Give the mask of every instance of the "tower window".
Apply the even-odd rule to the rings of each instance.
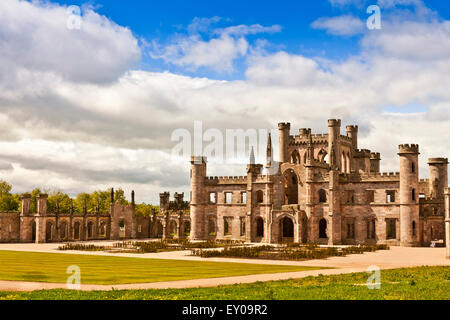
[[[230,235],[232,234],[231,223],[233,218],[231,217],[224,217],[224,234],[226,235]]]
[[[387,191],[386,194],[386,202],[389,203],[395,203],[395,191]]]
[[[327,195],[325,190],[324,189],[320,189],[319,192],[319,202],[322,203],[326,203],[327,201]]]
[[[263,203],[263,201],[264,195],[262,190],[258,190],[256,194],[257,202],[259,204]]]
[[[225,195],[225,203],[227,204],[231,204],[232,202],[232,193],[230,192],[226,192]]]
[[[209,195],[209,202],[213,204],[216,204],[216,198],[217,196],[215,192],[211,192]]]
[[[247,202],[247,193],[245,192],[241,192],[241,203],[244,204]]]
[[[412,200],[415,201],[416,201],[416,193],[415,189],[412,189],[412,193],[411,191],[412,195]]]
[[[411,168],[411,172],[414,173],[415,173],[416,169],[415,167],[415,163],[413,162],[412,161]]]

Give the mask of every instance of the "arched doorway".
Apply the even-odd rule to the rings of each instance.
[[[282,242],[293,242],[294,238],[294,224],[291,218],[287,217],[283,217],[285,218],[281,219],[280,224],[281,232]]]
[[[106,225],[104,221],[103,221],[101,222],[100,223],[99,230],[99,234],[101,237],[105,237],[106,235]]]
[[[74,231],[73,229],[74,236],[74,240],[80,240],[80,224],[78,221],[74,223]]]
[[[31,231],[31,238],[32,242],[36,242],[36,222],[34,221],[32,222]]]
[[[262,190],[258,190],[256,193],[256,199],[258,204],[260,204],[264,202],[264,194]]]
[[[94,224],[91,220],[90,223],[89,221],[87,227],[88,235],[88,239],[92,239],[94,236]]]
[[[53,223],[49,221],[46,224],[46,242],[50,242],[53,241],[53,236],[54,232],[53,229]]]
[[[328,153],[327,152],[325,149],[321,149],[318,154],[318,160],[321,162],[326,162]]]
[[[119,238],[123,238],[122,239],[126,238],[126,225],[125,220],[121,219],[123,220],[120,220],[119,225]]]
[[[60,236],[60,240],[67,240],[67,224],[66,222],[62,222],[60,225],[59,230],[60,235],[58,236]]]
[[[298,204],[298,197],[299,199],[298,190],[299,181],[295,172],[291,169],[289,169],[283,174],[284,188],[285,201],[285,205],[294,204]]]
[[[327,233],[327,222],[323,217],[319,222],[319,238],[322,239],[326,239],[328,238]]]
[[[185,221],[184,224],[184,234],[185,236],[189,236],[190,234],[190,223],[189,221]]]
[[[319,195],[319,203],[326,203],[327,201],[327,194],[325,190],[324,189],[320,189],[318,193]]]
[[[264,237],[264,220],[260,217],[259,216],[256,220],[256,237],[257,237],[261,238]]]
[[[295,152],[294,150],[291,156],[291,163],[294,164],[299,164],[301,163],[300,156],[300,155],[296,149]]]
[[[159,220],[156,224],[156,231],[155,229],[156,238],[162,238],[163,236],[163,226]]]
[[[306,213],[303,212],[302,217],[302,224],[301,228],[302,228],[301,240],[303,244],[306,244],[308,241],[308,219]]]
[[[169,236],[172,237],[176,237],[177,235],[177,222],[173,220],[172,219],[169,223]]]
[[[216,236],[216,225],[215,218],[211,217],[209,217],[208,222],[208,236]]]

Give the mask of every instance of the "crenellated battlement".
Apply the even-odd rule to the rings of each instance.
[[[418,154],[419,152],[419,145],[417,144],[401,144],[403,145],[399,145],[399,155],[404,154]]]
[[[431,165],[445,165],[449,164],[448,158],[429,158],[428,160],[428,164]]]
[[[347,125],[346,127],[346,131],[349,132],[357,132],[359,127],[357,126],[359,125]]]
[[[352,140],[352,138],[348,136],[342,135],[340,135],[341,140],[343,140],[351,142]]]
[[[340,127],[341,125],[341,120],[339,119],[329,119],[328,122],[328,126],[331,127]]]
[[[370,157],[371,160],[381,160],[381,154],[377,152],[371,152]]]
[[[400,173],[399,172],[395,172],[369,173],[358,173],[354,172],[349,174],[347,173],[342,173],[340,174],[340,178],[341,182],[345,182],[366,181],[364,182],[371,181],[399,181],[400,177]]]
[[[246,184],[247,182],[247,177],[245,176],[210,176],[205,178],[205,183],[208,185],[233,184]]]
[[[278,124],[278,129],[281,130],[290,130],[291,126],[292,125],[288,122],[284,123],[284,122]]]
[[[354,157],[357,158],[371,158],[371,156],[372,152],[370,150],[366,149],[357,149],[355,152]]]
[[[301,136],[305,137],[310,135],[312,130],[310,129],[312,128],[301,128],[299,131],[300,136]]]
[[[191,164],[197,165],[206,164],[207,162],[207,157],[203,156],[191,156]]]

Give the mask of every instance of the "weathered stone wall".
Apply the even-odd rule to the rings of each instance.
[[[0,214],[0,243],[19,242],[20,240],[20,220],[18,212],[5,212]]]

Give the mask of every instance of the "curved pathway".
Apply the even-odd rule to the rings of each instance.
[[[302,261],[288,261],[245,259],[213,258],[204,258],[189,256],[190,251],[184,251],[142,254],[114,254],[103,252],[57,251],[58,244],[0,244],[0,250],[21,251],[73,254],[80,254],[145,258],[206,261],[229,262],[275,265],[290,265],[324,267],[331,267],[336,269],[331,269],[271,274],[254,275],[231,277],[187,280],[163,282],[115,285],[82,285],[81,290],[146,289],[190,288],[201,287],[212,287],[220,285],[251,283],[259,281],[271,281],[301,278],[309,276],[342,274],[346,273],[365,272],[369,266],[376,266],[382,269],[388,269],[423,266],[450,266],[450,260],[445,259],[445,248],[414,248],[392,247],[388,250],[370,253],[350,255],[345,257],[333,257],[326,259]],[[66,284],[42,283],[11,281],[0,281],[0,291],[28,291],[50,289],[67,289]]]

